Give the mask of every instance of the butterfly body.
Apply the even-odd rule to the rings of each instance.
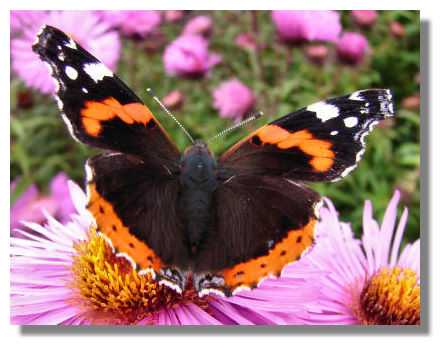
[[[212,154],[203,141],[197,141],[193,146],[187,149],[181,159],[180,166],[180,184],[179,203],[180,211],[179,215],[183,221],[185,237],[190,255],[193,257],[198,249],[200,244],[205,240],[207,232],[215,227],[215,214],[213,210],[214,193],[219,184],[218,171],[217,163]]]
[[[32,49],[48,65],[57,85],[55,97],[69,131],[77,141],[102,150],[101,154],[88,159],[85,166],[88,198],[87,208],[92,213],[98,230],[110,243],[116,255],[126,257],[140,274],[150,273],[156,281],[182,293],[189,278],[199,295],[214,293],[230,296],[242,290],[254,288],[265,278],[279,276],[285,266],[298,260],[314,246],[316,238],[316,227],[321,196],[304,183],[336,181],[345,176],[357,166],[365,150],[365,137],[380,120],[394,115],[390,91],[386,89],[369,89],[315,103],[269,123],[246,137],[215,159],[211,150],[202,141],[197,141],[181,155],[153,114],[130,89],[94,57],[60,30],[44,25]]]

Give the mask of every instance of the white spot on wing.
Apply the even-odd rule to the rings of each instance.
[[[346,127],[351,128],[357,125],[358,123],[358,118],[353,116],[351,116],[344,119],[344,123]]]
[[[64,45],[66,47],[68,47],[76,50],[77,48],[77,46],[75,42],[70,38]]]
[[[340,131],[335,130],[331,132],[330,135],[333,136],[337,135],[339,132]]]
[[[86,178],[87,182],[91,182],[91,181],[93,178],[93,173],[91,168],[88,164],[87,162],[85,165],[85,170]]]
[[[316,113],[316,117],[324,122],[333,118],[335,118],[339,116],[339,109],[337,106],[323,102],[318,102],[307,107],[307,110]]]
[[[85,93],[88,93],[88,90],[84,87],[82,87],[82,91]]]
[[[65,68],[65,72],[68,77],[72,80],[76,80],[78,76],[78,74],[77,70],[70,66],[66,66]]]
[[[64,106],[63,103],[60,98],[56,95],[55,94],[54,98],[56,101],[59,109],[62,111]]]
[[[113,73],[101,63],[87,63],[89,64],[85,64],[83,68],[84,70],[96,83],[101,80],[106,76],[111,77],[113,76]]]
[[[361,92],[359,91],[355,91],[357,92],[352,93],[349,98],[351,100],[365,101],[365,99],[361,96]]]
[[[60,51],[58,54],[58,56],[57,56],[59,60],[63,62],[65,60],[65,56],[63,52],[64,51]]]

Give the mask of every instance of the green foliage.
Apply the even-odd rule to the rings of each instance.
[[[190,144],[176,125],[154,102],[144,90],[149,86],[160,98],[173,90],[179,90],[186,97],[183,107],[174,113],[194,138],[206,140],[231,124],[230,120],[220,118],[212,105],[212,91],[223,81],[236,77],[253,90],[256,97],[256,110],[264,111],[264,117],[232,132],[214,142],[211,146],[217,155],[259,126],[290,112],[322,99],[352,92],[361,89],[376,87],[391,88],[394,97],[396,117],[380,126],[367,138],[368,148],[360,166],[341,182],[313,185],[320,193],[332,199],[343,221],[350,221],[355,232],[361,232],[363,202],[369,198],[379,221],[396,187],[401,190],[403,203],[409,208],[409,217],[405,237],[409,242],[419,237],[420,209],[419,183],[420,169],[420,112],[406,109],[400,103],[407,97],[418,94],[420,86],[415,82],[420,63],[419,11],[380,11],[377,21],[371,29],[363,30],[354,25],[348,12],[342,12],[343,30],[361,32],[369,41],[371,49],[365,62],[356,67],[344,66],[336,60],[335,47],[329,44],[330,56],[324,65],[311,64],[305,57],[305,47],[288,48],[279,41],[268,11],[200,11],[213,19],[214,25],[209,50],[223,55],[222,63],[212,68],[211,75],[201,80],[191,80],[166,76],[162,60],[163,48],[180,34],[186,21],[198,13],[194,10],[178,23],[162,23],[163,40],[160,49],[148,52],[144,50],[147,42],[122,38],[121,58],[117,73],[142,99],[156,115],[181,151]],[[96,152],[71,140],[59,114],[56,104],[51,98],[25,88],[22,82],[13,76],[11,82],[11,179],[22,177],[20,188],[34,181],[44,189],[56,173],[64,171],[81,185],[84,181],[83,164],[85,159]],[[252,34],[261,48],[258,52],[235,45],[235,36],[244,32]],[[30,91],[35,101],[31,109],[19,108],[17,93]],[[402,39],[390,35],[389,28],[391,21],[398,21],[404,25],[407,34]],[[17,191],[11,198],[13,202],[18,196]]]

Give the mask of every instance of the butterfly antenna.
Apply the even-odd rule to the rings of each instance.
[[[147,91],[151,96],[161,107],[179,126],[186,136],[191,140],[191,141],[193,145],[195,141],[184,127],[175,117],[164,105],[159,99],[152,91],[151,88],[146,88]]]
[[[207,144],[209,144],[221,136],[235,129],[252,121],[256,119],[257,119],[263,115],[263,113],[261,110],[254,115],[230,127],[220,132],[211,138]]]

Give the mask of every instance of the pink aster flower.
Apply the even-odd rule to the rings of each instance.
[[[396,191],[388,206],[380,226],[372,217],[371,201],[365,201],[363,220],[364,231],[361,239],[355,239],[349,224],[338,221],[338,215],[331,201],[325,198],[327,206],[320,209],[321,222],[318,227],[317,244],[310,254],[302,258],[301,262],[312,268],[316,266],[320,269],[320,282],[323,286],[320,298],[322,313],[313,313],[309,320],[314,324],[420,324],[420,239],[406,246],[400,251],[403,234],[408,215],[407,209],[405,208],[395,232],[398,203],[401,195]]]
[[[296,44],[309,41],[321,41],[336,42],[342,29],[340,21],[340,16],[336,11],[326,10],[274,10],[271,14],[273,21],[280,36],[285,43]]]
[[[337,55],[340,61],[343,63],[352,65],[360,63],[364,58],[369,49],[369,45],[366,37],[358,33],[348,32],[344,32],[337,46]]]
[[[23,228],[22,221],[34,222],[43,224],[46,220],[45,212],[56,217],[62,222],[66,222],[70,219],[70,215],[75,211],[68,188],[68,178],[65,173],[60,173],[52,179],[50,186],[50,195],[46,196],[40,192],[35,184],[31,184],[14,203],[11,208],[10,215],[10,232],[14,235],[17,228]],[[10,187],[11,193],[14,191],[17,181],[13,181]]]
[[[193,18],[186,24],[186,25],[183,31],[183,34],[195,34],[207,36],[212,31],[213,23],[210,17],[204,16],[198,16]]]
[[[43,226],[33,223],[27,223],[26,228],[20,231],[25,238],[11,238],[11,311],[11,324],[42,324],[46,325],[63,324],[216,324],[305,324],[311,313],[322,313],[317,303],[319,289],[318,282],[318,269],[302,267],[297,263],[286,267],[280,279],[267,279],[255,291],[244,291],[231,298],[210,295],[200,298],[190,287],[180,295],[167,287],[157,285],[149,275],[138,275],[125,258],[115,256],[108,245],[107,241],[94,232],[92,215],[85,209],[87,199],[82,190],[74,183],[70,183],[70,192],[78,214],[72,215],[71,221],[64,225],[47,214],[47,223]]]
[[[377,11],[373,10],[351,10],[351,15],[356,24],[364,28],[371,28],[375,22],[378,16],[378,15]]]
[[[233,78],[228,81],[221,83],[213,93],[213,107],[219,110],[220,116],[224,118],[236,118],[234,122],[239,122],[246,113],[252,108],[254,101],[254,97],[252,92],[248,87],[243,84],[236,78]]]
[[[167,74],[172,75],[177,75],[192,78],[198,78],[208,74],[209,69],[221,61],[221,56],[219,55],[208,52],[208,41],[203,37],[199,35],[182,35],[173,41],[165,50],[163,58],[164,63]]]
[[[26,11],[26,13],[20,14],[21,22],[21,35],[12,39],[11,44],[12,68],[25,83],[26,86],[37,89],[44,94],[54,93],[55,87],[47,67],[35,54],[31,48],[40,29],[45,24],[55,26],[73,37],[87,50],[95,56],[111,69],[114,70],[119,58],[120,42],[119,37],[117,32],[111,30],[110,26],[100,20],[99,16],[91,11]]]
[[[136,35],[142,37],[146,37],[152,33],[158,27],[162,20],[162,15],[161,11],[147,10],[141,11],[135,10],[130,11],[121,11],[125,19],[121,22],[120,29],[124,34],[129,36]]]

